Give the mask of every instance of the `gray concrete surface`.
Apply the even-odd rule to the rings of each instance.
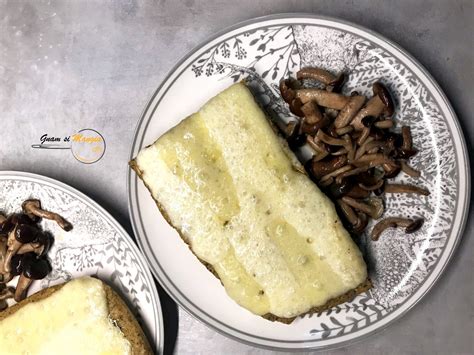
[[[29,171],[56,178],[81,190],[100,202],[129,230],[126,189],[126,166],[135,125],[146,102],[167,72],[179,58],[211,34],[237,22],[258,16],[282,12],[309,12],[339,17],[368,27],[399,43],[428,68],[446,92],[458,114],[470,147],[473,143],[474,102],[473,47],[474,19],[473,0],[446,1],[260,1],[250,0],[228,1],[32,1],[0,1],[0,169]],[[462,243],[446,273],[430,294],[408,314],[383,332],[344,349],[324,352],[330,354],[473,354],[474,314],[474,292],[473,279],[474,263],[473,218],[470,218]],[[265,354],[269,352],[243,345],[219,335],[180,310],[176,354]],[[86,166],[74,160],[68,151],[43,151],[29,149],[44,133],[62,137],[87,126],[96,129],[104,135],[107,142],[107,152],[100,162]],[[173,327],[176,323],[173,305],[168,303],[168,343],[173,343]]]

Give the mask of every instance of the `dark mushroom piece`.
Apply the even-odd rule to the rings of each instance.
[[[421,175],[420,171],[417,170],[412,167],[405,162],[403,160],[401,163],[401,171],[402,171],[409,176],[417,178],[421,176]]]
[[[56,213],[44,210],[41,207],[41,202],[36,199],[30,199],[23,202],[22,207],[23,211],[30,217],[35,216],[55,221],[63,230],[68,231],[72,230],[73,225],[63,218],[63,217]]]
[[[381,99],[377,96],[373,96],[357,114],[355,115],[350,123],[354,128],[354,129],[358,131],[362,130],[365,126],[362,122],[363,119],[368,116],[377,117],[381,114],[385,107],[385,105]]]
[[[390,217],[382,220],[375,225],[371,233],[371,240],[377,241],[380,237],[383,232],[384,231],[389,228],[394,228],[401,227],[405,228],[405,233],[412,233],[421,228],[423,223],[423,219],[418,219],[414,220],[406,218]]]
[[[26,297],[27,291],[30,285],[33,280],[38,280],[42,279],[47,276],[50,271],[51,271],[51,267],[47,259],[43,258],[38,258],[24,265],[23,270],[21,274],[16,288],[14,297],[15,301],[19,302]]]
[[[298,122],[296,121],[291,121],[287,123],[283,131],[283,132],[287,138],[293,136],[295,133],[299,128]]]
[[[4,310],[8,307],[6,300],[14,297],[14,293],[15,291],[13,287],[4,287],[3,290],[1,286],[0,288],[0,312]],[[2,285],[1,283],[0,286]]]
[[[300,99],[294,99],[290,102],[289,106],[290,112],[299,117],[304,117],[304,113],[302,110],[303,103],[302,103]]]
[[[353,131],[353,127],[349,125],[341,128],[336,128],[335,131],[338,136],[342,136],[346,134],[351,133]]]
[[[370,194],[370,191],[365,190],[363,189],[358,185],[354,185],[349,191],[346,195],[347,196],[356,199],[363,199],[367,198]]]
[[[0,235],[7,234],[3,232],[3,227],[6,221],[7,221],[7,217],[1,213],[0,214]]]
[[[15,289],[12,287],[5,287],[4,289],[0,290],[0,301],[3,301],[14,297],[14,295]]]
[[[301,107],[302,113],[303,111],[304,117],[302,123],[302,132],[312,135],[316,134],[320,129],[326,127],[330,122],[327,116],[322,114],[317,105],[313,102],[308,102]]]
[[[4,270],[9,273],[11,269],[10,263],[12,258],[24,244],[30,243],[36,241],[39,231],[36,227],[26,224],[21,224],[16,226],[9,234],[7,244],[8,248],[5,256],[4,265]]]
[[[373,91],[374,95],[376,95],[381,99],[385,106],[384,110],[383,111],[384,116],[388,116],[389,117],[393,115],[394,111],[394,106],[393,101],[390,95],[390,94],[385,86],[379,82],[377,82],[373,84]]]
[[[403,126],[402,129],[402,140],[403,138],[402,147],[401,145],[402,150],[411,150],[412,148],[412,141],[411,130],[409,126]]]
[[[412,156],[416,154],[418,152],[413,148],[412,141],[411,130],[409,126],[403,126],[402,129],[402,144],[397,151],[397,157],[404,159],[408,159]]]
[[[299,70],[296,75],[298,80],[302,80],[307,79],[315,80],[324,84],[325,85],[333,85],[336,80],[338,78],[328,71],[320,68],[305,67]]]
[[[427,196],[431,195],[430,194],[429,190],[416,186],[411,185],[399,184],[386,184],[384,190],[385,193],[412,193]]]
[[[381,153],[377,153],[375,154],[366,154],[362,156],[356,160],[352,162],[352,164],[358,167],[362,166],[366,166],[373,167],[386,164],[390,164],[393,162],[390,160],[382,154]]]
[[[400,165],[393,161],[389,161],[387,162],[382,164],[382,167],[385,172],[385,177],[388,178],[392,178],[396,177],[399,173],[401,169]]]
[[[343,200],[339,199],[335,202],[337,202],[340,208],[340,209],[348,222],[353,226],[359,223],[358,218],[358,217],[354,210],[346,203]]]
[[[354,184],[352,180],[350,179],[344,179],[339,183],[335,180],[329,187],[329,192],[331,196],[337,199],[341,198],[345,195],[350,191]]]
[[[300,83],[296,81],[296,80],[292,78],[288,78],[280,81],[280,85],[279,86],[281,95],[285,102],[290,103],[294,100],[295,96],[295,90],[299,88],[300,87]]]
[[[323,116],[319,108],[316,104],[315,102],[311,101],[302,105],[301,109],[305,117],[308,124],[314,124],[320,122],[323,118]]]
[[[384,185],[384,181],[385,180],[381,179],[379,181],[372,185],[367,185],[363,183],[359,183],[358,185],[363,189],[369,191],[374,191],[379,189]]]
[[[383,205],[383,201],[379,198],[376,197],[370,198],[365,202],[357,200],[348,196],[344,196],[341,200],[350,206],[360,211],[365,213],[370,216],[374,219],[380,218],[384,210]]]
[[[46,247],[45,245],[38,242],[31,242],[29,243],[23,244],[18,250],[16,254],[23,254],[31,252],[33,252],[38,255],[42,255],[45,254]]]
[[[381,129],[387,129],[392,128],[394,124],[393,125],[393,120],[389,119],[385,119],[387,120],[382,120],[374,123],[374,126]]]
[[[363,233],[368,224],[368,218],[366,214],[359,212],[357,213],[358,219],[358,221],[351,229],[354,234],[359,235]]]
[[[371,129],[369,128],[371,127],[364,127],[361,132],[360,136],[357,139],[357,144],[358,146],[362,146],[366,141],[369,138]]]
[[[366,171],[371,168],[368,164],[367,165],[356,168],[354,168],[338,176],[336,179],[336,180],[339,184],[341,180],[348,177],[360,174],[361,173]]]
[[[304,145],[307,141],[306,134],[301,133],[298,125],[298,128],[294,130],[293,134],[289,137],[287,139],[288,146],[293,150],[296,150]]]
[[[320,179],[325,175],[330,173],[342,167],[346,164],[347,160],[346,156],[338,156],[326,161],[318,161],[312,160],[311,165],[311,170],[316,179]]]
[[[331,155],[336,156],[338,156],[348,154],[348,150],[346,148],[342,148],[334,152],[331,152]]]
[[[8,282],[10,278],[10,276],[6,270],[4,270],[5,260],[8,246],[7,245],[7,238],[3,237],[0,237],[0,284]]]
[[[326,90],[337,93],[340,93],[342,89],[344,83],[346,79],[346,75],[342,72],[340,73],[339,73],[335,80],[332,82],[327,86],[326,85]]]
[[[421,228],[424,223],[424,219],[422,218],[418,218],[414,220],[413,221],[410,225],[406,226],[405,233],[409,234],[413,233],[417,231]]]
[[[356,130],[362,130],[364,126],[361,121],[367,116],[379,117],[383,112],[385,116],[392,116],[394,109],[393,102],[387,89],[381,83],[377,82],[373,84],[373,91],[374,95],[360,111],[356,114],[351,122],[351,126],[352,124]]]
[[[334,122],[335,128],[342,128],[348,126],[354,117],[364,104],[366,99],[365,96],[361,96],[357,95],[358,96],[351,96],[346,104],[341,110],[338,114]]]
[[[368,137],[364,143],[357,150],[355,154],[355,158],[356,160],[360,158],[367,152],[371,154],[375,154],[379,149],[383,147],[385,143],[381,141],[373,140],[373,138],[372,137]]]
[[[330,178],[333,178],[340,174],[352,169],[352,168],[350,165],[346,165],[333,171],[321,177],[320,182],[322,183]]]
[[[319,130],[315,136],[316,140],[319,140],[331,146],[343,146],[347,147],[348,143],[345,139],[335,138],[328,135],[321,130]]]
[[[330,92],[324,90],[313,88],[309,88],[307,89],[299,89],[295,91],[295,97],[300,99],[304,104],[311,101],[314,101],[320,106],[337,110],[341,110],[348,102],[350,98],[341,94]]]

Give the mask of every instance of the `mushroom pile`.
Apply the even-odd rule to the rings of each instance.
[[[6,299],[11,298],[18,302],[26,297],[27,290],[33,280],[37,280],[42,279],[48,275],[51,270],[51,266],[46,256],[54,240],[53,236],[49,233],[42,230],[39,224],[42,218],[53,220],[65,231],[71,231],[72,225],[62,217],[56,213],[48,211],[42,209],[40,201],[35,199],[30,199],[23,202],[22,207],[22,213],[15,213],[8,216],[0,215],[0,311],[7,307]],[[16,288],[6,286],[6,284],[19,274],[19,278]]]
[[[395,127],[393,101],[386,87],[381,82],[375,82],[372,87],[373,95],[370,99],[354,90],[349,97],[340,93],[346,77],[343,73],[336,75],[319,68],[304,68],[297,72],[297,78],[284,79],[280,83],[281,96],[289,106],[290,111],[299,118],[291,121],[282,128],[290,147],[295,150],[306,144],[312,149],[312,157],[305,165],[306,171],[322,190],[334,200],[347,228],[355,235],[361,235],[367,227],[369,218],[380,219],[384,211],[382,195],[386,193],[407,193],[429,195],[429,191],[421,187],[392,183],[388,181],[402,172],[412,177],[419,177],[420,173],[408,164],[408,160],[417,153],[413,146],[410,126],[403,126],[398,132],[391,129]],[[385,229],[398,227],[405,228],[406,233],[413,233],[423,225],[423,219],[391,218],[380,220],[371,231],[371,238],[376,241]]]

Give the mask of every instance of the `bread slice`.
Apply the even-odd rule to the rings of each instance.
[[[274,133],[267,119],[244,84],[240,83],[232,86],[212,99],[197,113],[190,116],[162,136],[152,145],[143,149],[130,165],[144,182],[164,217],[177,231],[200,261],[220,279],[230,297],[246,309],[267,319],[289,323],[299,315],[318,312],[351,299],[357,294],[370,288],[365,263],[359,250],[342,225],[331,202],[306,175],[295,170],[292,165],[294,155]]]
[[[102,287],[105,292],[106,302],[110,320],[117,326],[125,338],[130,344],[131,354],[136,355],[149,355],[153,354],[151,347],[141,327],[126,304],[118,294],[109,286],[102,282]],[[50,297],[55,294],[64,287],[66,283],[44,289],[30,296],[22,301],[11,306],[0,313],[0,327],[2,322],[15,314],[26,306],[36,304]],[[28,337],[28,334],[23,334],[24,339]],[[41,323],[37,323],[37,327],[41,327]],[[32,319],[28,320],[34,322],[38,320]],[[67,334],[62,334],[59,336],[67,336]]]

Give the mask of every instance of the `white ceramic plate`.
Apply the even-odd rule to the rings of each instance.
[[[124,229],[115,221],[111,215],[91,199],[73,188],[58,181],[38,175],[20,172],[0,172],[0,211],[10,213],[21,210],[21,204],[25,199],[32,198],[39,199],[45,209],[59,213],[73,224],[73,231],[65,232],[54,222],[46,220],[41,221],[43,229],[50,231],[55,237],[54,243],[48,254],[53,270],[45,279],[33,282],[29,290],[30,295],[44,288],[65,282],[71,279],[87,275],[97,277],[111,286],[121,295],[137,318],[155,349],[161,353],[163,348],[163,324],[160,301],[153,278],[143,256]],[[17,278],[10,282],[15,286]]]
[[[275,112],[284,120],[289,114],[278,94],[278,83],[282,78],[294,73],[302,66],[313,66],[351,73],[344,89],[348,93],[355,89],[369,96],[371,85],[375,80],[382,80],[392,93],[397,107],[395,117],[399,124],[409,124],[412,129],[415,147],[420,151],[410,163],[422,172],[422,179],[398,178],[404,182],[421,185],[431,190],[430,197],[408,196],[386,196],[386,216],[418,216],[426,218],[421,230],[409,236],[398,230],[392,230],[376,243],[372,243],[364,236],[362,243],[374,288],[349,302],[317,315],[301,317],[290,325],[269,322],[248,312],[230,299],[219,282],[194,256],[160,214],[148,191],[132,171],[129,175],[130,216],[139,243],[155,275],[169,294],[184,308],[206,324],[231,337],[253,345],[277,349],[325,348],[345,345],[383,328],[413,307],[432,287],[446,266],[460,239],[466,217],[470,191],[468,161],[463,137],[453,110],[439,87],[419,63],[394,43],[369,30],[338,20],[308,15],[294,14],[272,16],[248,21],[223,31],[196,48],[176,65],[148,103],[136,131],[131,156],[135,157],[141,148],[152,143],[162,134],[188,115],[196,111],[209,99],[231,84],[244,78],[251,84],[257,99],[266,110]]]

